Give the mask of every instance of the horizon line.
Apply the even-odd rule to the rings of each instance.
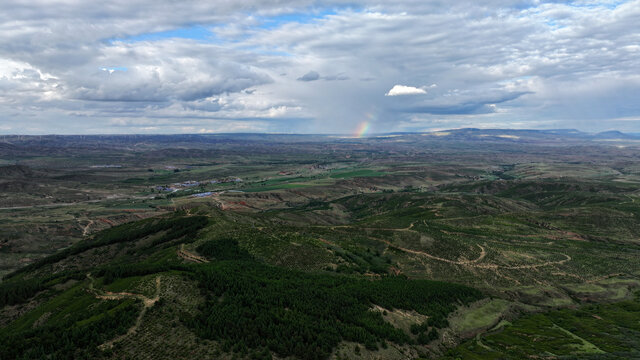
[[[594,132],[580,130],[573,128],[555,128],[545,129],[523,128],[480,128],[467,127],[463,128],[458,128],[442,129],[427,131],[397,131],[373,133],[361,136],[355,136],[351,133],[295,133],[273,132],[227,132],[195,133],[134,133],[130,134],[122,133],[102,133],[80,134],[59,134],[55,133],[37,134],[0,134],[3,137],[17,137],[68,136],[176,136],[180,135],[199,136],[239,135],[272,135],[307,136],[326,136],[352,138],[369,138],[388,135],[419,134],[440,133],[452,131],[468,130],[487,131],[525,131],[548,132],[560,131],[567,132],[575,132],[585,134],[594,135],[611,132],[618,132],[622,134],[640,134],[640,132],[627,132],[616,129],[612,129]]]

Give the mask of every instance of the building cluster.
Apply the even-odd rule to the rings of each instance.
[[[206,197],[214,195],[217,195],[222,193],[225,191],[220,191],[222,192],[207,192],[199,193],[191,195],[191,197],[200,198]]]
[[[155,189],[159,191],[166,192],[175,192],[184,189],[211,184],[219,184],[235,182],[236,183],[244,181],[240,178],[236,177],[229,177],[221,179],[216,179],[200,181],[190,180],[183,182],[175,183],[168,185],[156,186]]]
[[[102,164],[100,165],[93,165],[89,167],[91,168],[121,168],[124,166],[117,164]]]

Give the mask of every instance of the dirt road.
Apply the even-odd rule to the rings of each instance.
[[[125,292],[114,292],[98,290],[94,288],[94,281],[90,273],[86,276],[90,279],[89,291],[93,293],[96,297],[96,298],[108,300],[116,300],[132,298],[142,301],[143,307],[137,318],[135,323],[126,333],[115,338],[99,346],[101,350],[112,348],[115,343],[129,336],[137,331],[148,308],[152,307],[159,299],[161,284],[161,277],[157,276],[155,279],[155,295],[151,298],[141,294]]]
[[[177,252],[178,256],[188,261],[190,261],[198,263],[208,263],[209,261],[205,258],[201,256],[195,254],[188,251],[184,249],[184,244],[181,244],[181,245]]]

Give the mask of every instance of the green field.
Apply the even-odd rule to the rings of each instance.
[[[331,173],[330,178],[337,179],[347,179],[359,177],[369,177],[384,176],[386,173],[378,171],[367,169],[360,169],[362,170],[344,171],[338,171]]]
[[[258,187],[248,188],[243,188],[244,193],[245,192],[252,192],[271,191],[285,189],[290,189],[303,188],[308,186],[310,185],[295,183],[286,183],[284,184],[274,185],[270,185]]]

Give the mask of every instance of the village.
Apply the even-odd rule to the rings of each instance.
[[[193,187],[204,186],[214,184],[218,184],[239,183],[244,181],[240,178],[236,177],[226,177],[228,178],[206,180],[200,181],[192,180],[176,183],[169,185],[161,185],[154,188],[156,191],[163,192],[174,193],[181,190],[195,188]],[[206,192],[202,193],[194,194],[193,196],[203,197],[212,195],[214,192]]]

